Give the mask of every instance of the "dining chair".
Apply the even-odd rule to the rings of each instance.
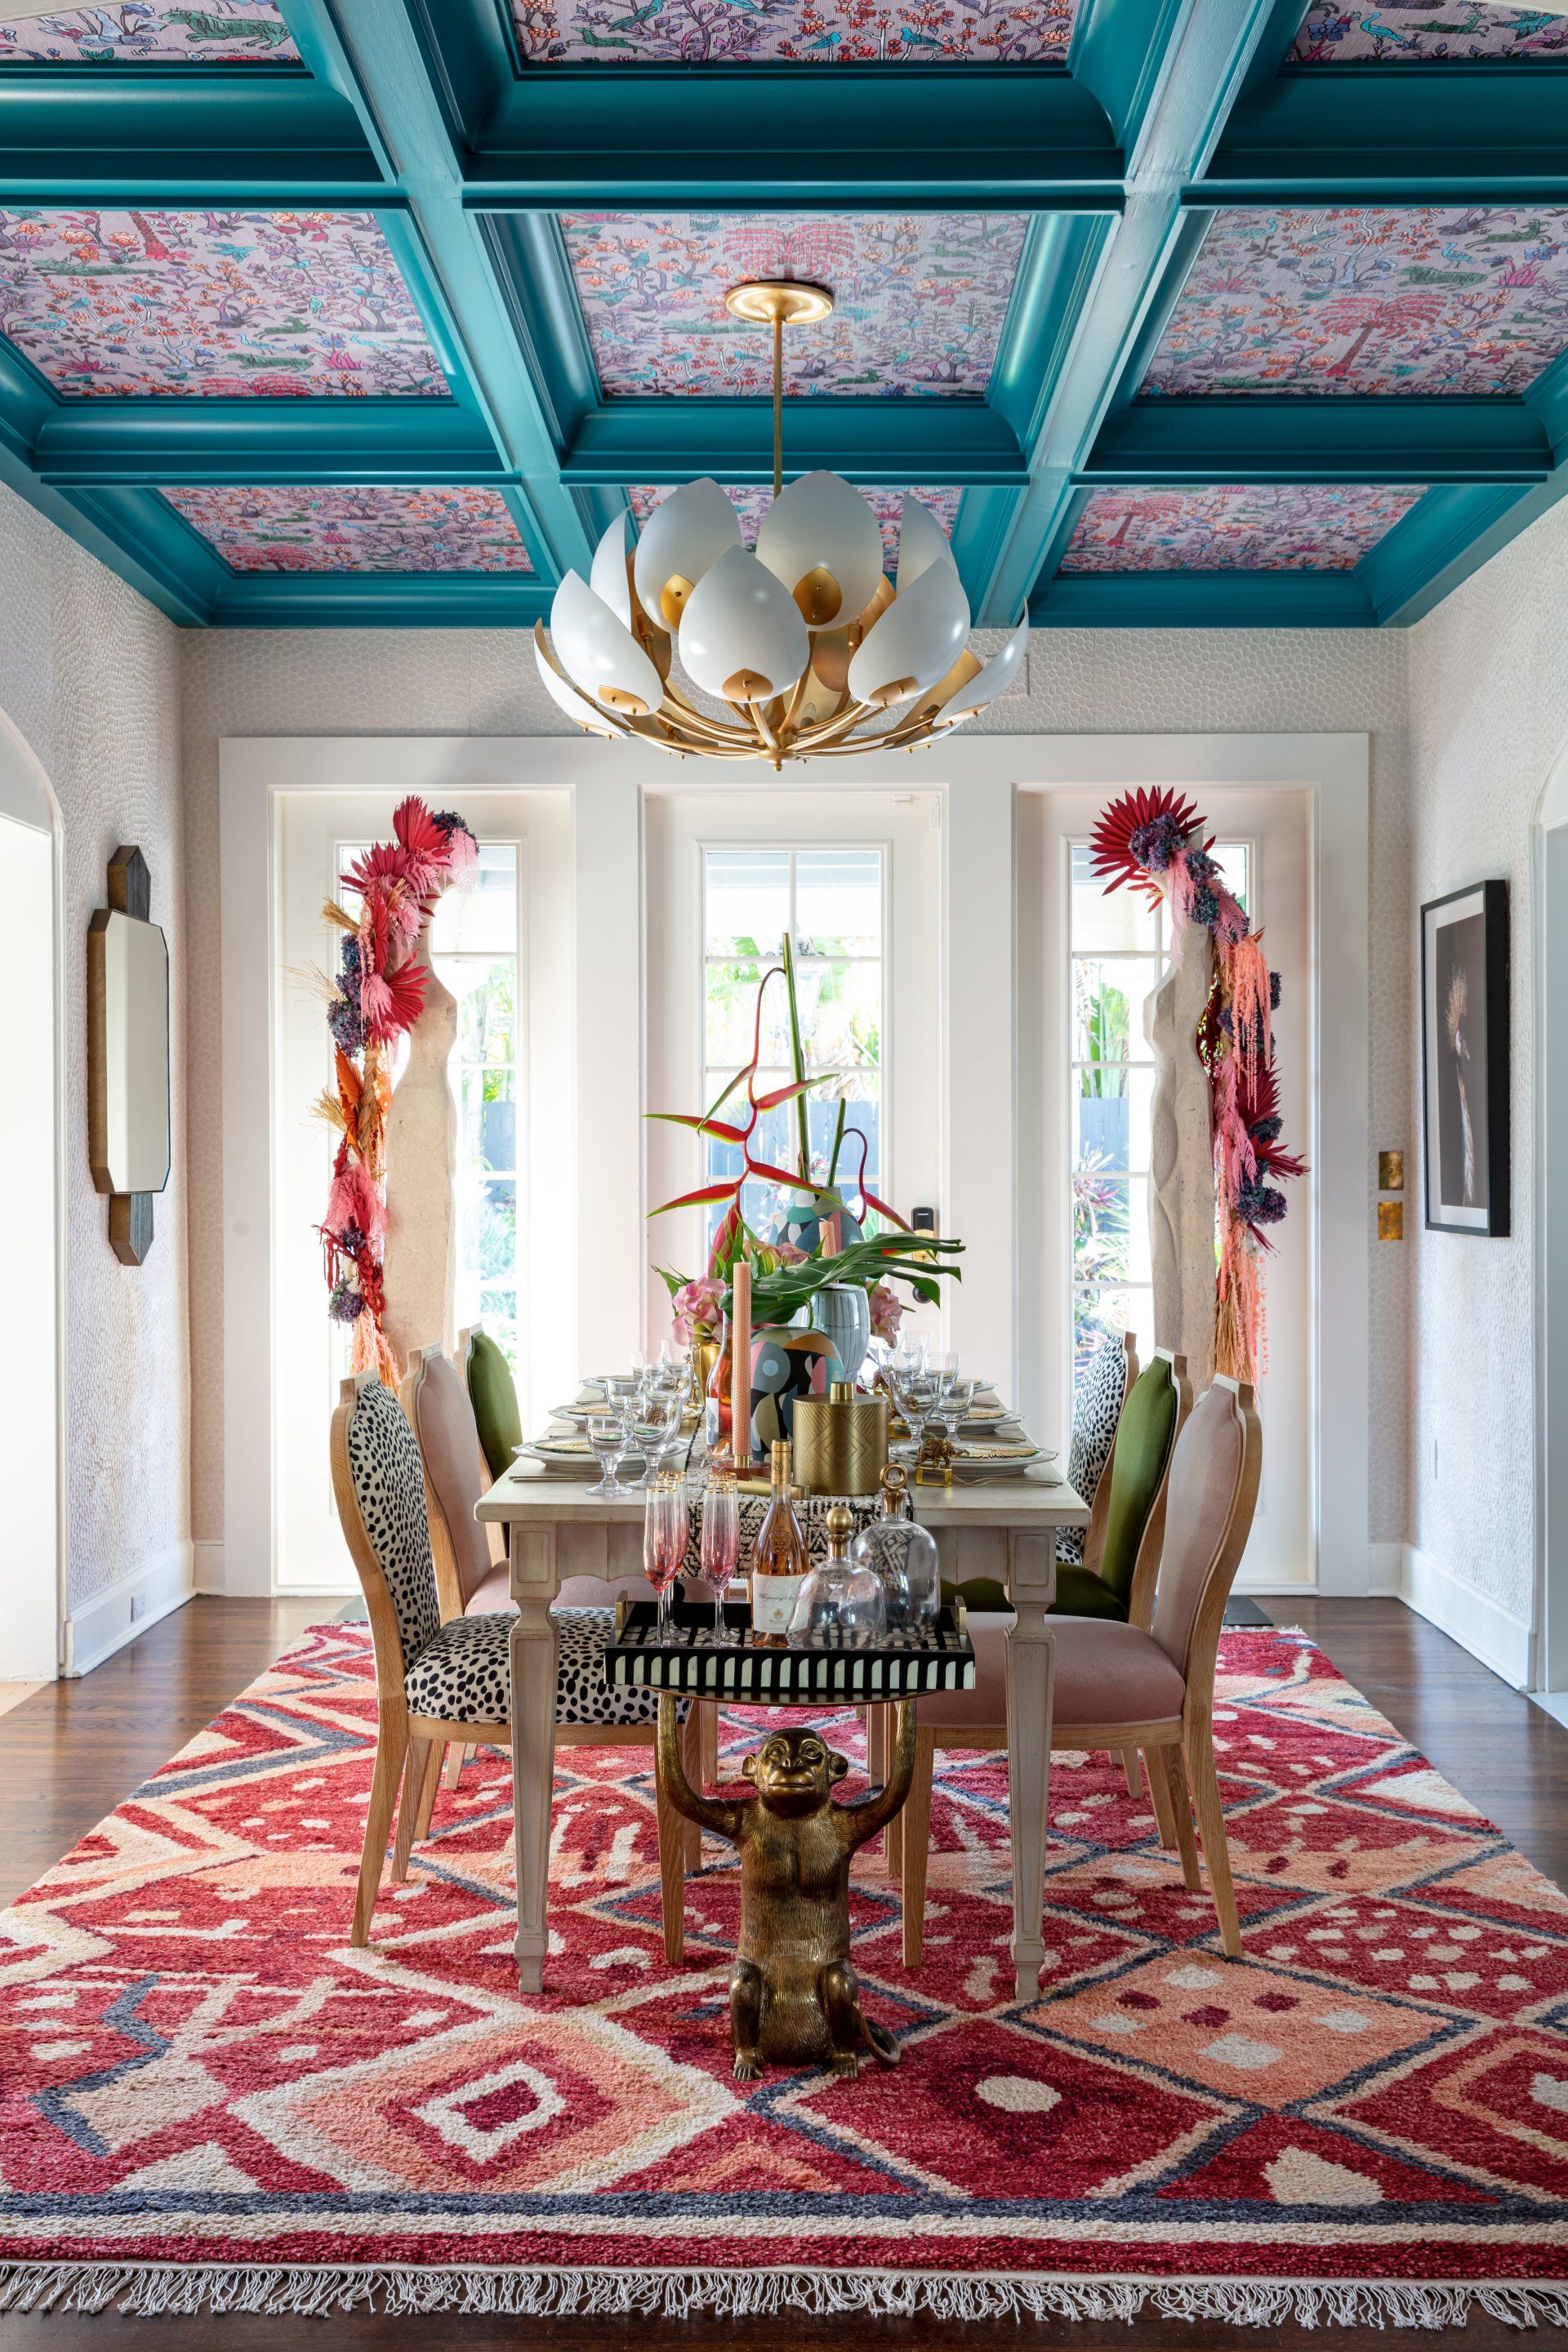
[[[1224,1951],[1238,1957],[1240,1938],[1212,1744],[1215,1663],[1226,1603],[1250,1529],[1258,1487],[1262,1440],[1251,1386],[1221,1376],[1184,1420],[1164,1477],[1163,1529],[1149,1623],[1088,1615],[1051,1620],[1053,1655],[1052,1750],[1142,1752],[1152,1787],[1163,1794],[1161,1836],[1179,1853],[1188,1890],[1201,1888],[1192,1817],[1194,1803]],[[921,1701],[914,1781],[905,1810],[901,1864],[905,1965],[915,1967],[921,1958],[935,1748],[1005,1749],[1005,1620],[970,1618],[978,1669],[973,1692],[936,1694]]]
[[[1163,1527],[1166,1482],[1173,1447],[1193,1402],[1185,1357],[1158,1348],[1140,1372],[1131,1334],[1102,1348],[1095,1363],[1124,1364],[1133,1375],[1112,1430],[1106,1470],[1095,1473],[1094,1504],[1079,1562],[1062,1564],[1058,1537],[1057,1593],[1049,1616],[1085,1616],[1149,1624]],[[975,1579],[944,1589],[944,1598],[963,1600],[977,1655],[1005,1642],[1014,1622],[1004,1588],[994,1580]],[[990,1720],[994,1689],[1005,1687],[993,1676],[977,1676],[976,1689],[963,1696],[974,1723],[995,1738],[980,1744],[1005,1745],[1005,1728]],[[1177,1837],[1162,1772],[1149,1771],[1150,1799],[1163,1844],[1174,1850]],[[889,1875],[902,1878],[902,1839],[910,1832],[908,1806],[903,1822],[891,1825],[885,1845]],[[1128,1794],[1136,1800],[1143,1793],[1139,1756],[1130,1748],[1121,1758]],[[879,1725],[870,1762],[876,1779],[888,1730]],[[1101,1394],[1110,1395],[1114,1384],[1105,1382]]]
[[[443,1751],[451,1742],[511,1746],[510,1633],[515,1612],[497,1610],[443,1618],[432,1549],[425,1462],[412,1421],[373,1371],[344,1381],[331,1425],[331,1455],[334,1497],[370,1618],[378,1692],[376,1754],[351,1936],[355,1948],[367,1942],[395,1811],[397,1819],[392,1877],[405,1881],[416,1828],[429,1818]],[[657,1695],[606,1684],[602,1655],[615,1621],[609,1611],[565,1611],[554,1617],[559,1653],[556,1706],[558,1743],[654,1746]],[[666,1958],[678,1965],[683,1954],[686,1825],[659,1793],[658,1828]]]
[[[510,1368],[498,1343],[478,1323],[459,1333],[458,1355],[472,1405],[480,1444],[493,1481],[510,1469],[522,1437],[520,1410]]]

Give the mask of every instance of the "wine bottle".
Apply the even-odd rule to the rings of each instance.
[[[775,1441],[771,1447],[772,1496],[755,1540],[751,1577],[751,1609],[755,1645],[776,1648],[788,1646],[788,1634],[799,1588],[810,1567],[806,1543],[790,1498],[792,1448],[788,1441]]]

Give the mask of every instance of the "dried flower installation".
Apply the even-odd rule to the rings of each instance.
[[[1168,909],[1175,934],[1195,923],[1212,935],[1215,972],[1195,1041],[1209,1078],[1211,1134],[1218,1217],[1215,1348],[1216,1370],[1255,1382],[1265,1361],[1264,1261],[1272,1245],[1267,1232],[1286,1215],[1287,1201],[1279,1183],[1305,1172],[1302,1160],[1283,1149],[1271,1017],[1279,1003],[1280,976],[1270,970],[1247,913],[1226,887],[1194,803],[1163,788],[1125,793],[1103,811],[1090,839],[1091,871],[1109,891],[1129,885]]]
[[[477,843],[463,819],[451,813],[434,814],[412,795],[394,814],[394,841],[373,845],[341,878],[342,887],[360,900],[356,914],[334,899],[323,908],[324,919],[342,934],[337,976],[324,982],[334,1054],[335,1085],[324,1090],[315,1108],[338,1137],[326,1215],[321,1227],[331,1318],[353,1328],[353,1370],[373,1370],[394,1387],[402,1375],[384,1330],[386,1214],[386,1122],[392,1097],[392,1057],[398,1037],[410,1030],[424,1006],[427,971],[418,954],[419,941],[439,898],[448,887],[467,887],[477,866]]]

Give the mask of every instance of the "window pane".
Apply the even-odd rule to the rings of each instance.
[[[1079,1171],[1072,1180],[1073,1218],[1073,1276],[1077,1282],[1143,1284],[1152,1280],[1147,1179],[1117,1177],[1096,1171]]]
[[[437,966],[441,978],[459,1001],[458,1058],[464,1063],[510,1063],[516,1060],[516,957],[511,955],[484,960],[453,961]]]
[[[796,968],[796,991],[808,1069],[875,1065],[880,1061],[881,968],[879,962],[803,963]]]
[[[1073,1167],[1092,1170],[1146,1171],[1150,1166],[1152,1103],[1155,1072],[1150,1067],[1084,1068],[1075,1073],[1072,1139]]]
[[[1251,859],[1250,844],[1244,842],[1216,842],[1210,853],[1219,866],[1224,883],[1245,910],[1251,914]]]
[[[517,1280],[517,1185],[514,1178],[469,1180],[459,1186],[458,1279],[474,1287],[488,1284],[515,1288]]]
[[[1140,1359],[1146,1360],[1153,1344],[1151,1291],[1126,1287],[1085,1288],[1075,1293],[1074,1349],[1075,1380],[1081,1379],[1089,1362],[1108,1337],[1119,1345],[1124,1329],[1134,1331]]]
[[[1160,974],[1153,958],[1106,961],[1075,956],[1072,964],[1073,999],[1072,1057],[1076,1060],[1104,1061],[1148,1058],[1152,1051],[1143,1034],[1143,1006]]]
[[[1078,951],[1153,950],[1158,943],[1158,915],[1142,893],[1125,886],[1110,893],[1090,877],[1089,846],[1079,844],[1071,849],[1071,929],[1073,949]]]
[[[474,880],[468,890],[447,889],[437,903],[431,925],[432,944],[437,958],[454,951],[516,953],[518,912],[518,850],[515,844],[495,843],[480,845]]]
[[[517,1166],[517,1109],[514,1074],[510,1067],[494,1066],[459,1072],[459,1129],[458,1161],[458,1169],[515,1173]]]
[[[780,952],[788,919],[789,887],[789,852],[784,851],[719,850],[705,851],[706,952],[724,958],[758,955],[772,961]]]
[[[706,1051],[710,1065],[723,1068],[726,1078],[752,1058],[758,986],[769,966],[763,959],[710,961],[706,968]],[[787,994],[782,979],[771,982],[764,999],[761,1043],[763,1058],[773,1063],[786,1064],[789,1055]]]
[[[882,934],[881,853],[875,850],[803,850],[796,854],[796,901],[795,931],[797,950],[803,955],[880,957]]]

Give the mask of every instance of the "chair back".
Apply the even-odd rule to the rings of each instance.
[[[477,1324],[460,1335],[458,1351],[479,1433],[479,1444],[494,1481],[513,1466],[516,1447],[522,1442],[520,1409],[510,1367],[498,1344]]]
[[[1091,1565],[1097,1559],[1108,1496],[1102,1496],[1103,1474],[1110,1460],[1125,1397],[1140,1371],[1133,1333],[1108,1334],[1075,1387],[1074,1414],[1068,1468],[1068,1484],[1092,1507],[1100,1503],[1088,1529],[1063,1530],[1057,1538],[1058,1558]]]
[[[1155,1352],[1127,1391],[1103,1485],[1109,1498],[1100,1526],[1098,1559],[1085,1558],[1121,1603],[1131,1622],[1147,1625],[1163,1538],[1167,1475],[1178,1433],[1192,1406],[1185,1359],[1162,1348]]]
[[[1249,1533],[1258,1489],[1261,1456],[1260,1427],[1251,1386],[1220,1375],[1190,1413],[1176,1443],[1169,1473],[1164,1527],[1152,1632],[1188,1682],[1188,1697],[1210,1704],[1218,1637],[1226,1600]]]
[[[370,1371],[342,1382],[342,1401],[333,1416],[331,1444],[333,1485],[339,1515],[366,1601],[375,1650],[378,1687],[384,1701],[390,1691],[401,1701],[405,1674],[439,1629],[441,1621],[429,1538],[424,1472],[415,1432],[394,1394]]]
[[[423,1462],[434,1566],[443,1621],[462,1614],[493,1567],[489,1532],[475,1517],[475,1507],[487,1485],[476,1417],[465,1381],[437,1346],[416,1350],[401,1395],[403,1408],[413,1426]]]

